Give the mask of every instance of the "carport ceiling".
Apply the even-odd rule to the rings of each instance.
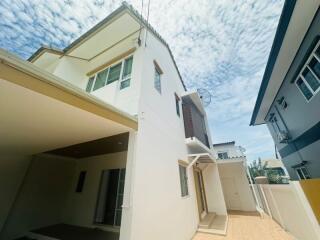
[[[0,145],[0,155],[28,155],[45,152],[60,148],[107,137],[127,132],[131,129],[130,128],[110,120],[49,97],[4,80],[0,80],[0,134],[1,138]]]
[[[47,152],[50,154],[62,156],[76,158],[83,158],[98,155],[113,153],[117,152],[126,151],[128,146],[128,141],[129,133],[125,133],[112,136],[91,141],[74,145],[67,147],[62,148]]]

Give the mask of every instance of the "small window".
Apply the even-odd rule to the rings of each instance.
[[[93,91],[98,89],[104,86],[105,86],[106,81],[108,72],[109,69],[106,69],[102,71],[97,74],[95,82],[93,89]]]
[[[130,86],[131,77],[132,67],[133,57],[131,56],[124,61],[124,65],[123,69],[122,78],[120,84],[120,89],[122,89],[126,88]]]
[[[89,78],[86,89],[86,92],[91,92],[94,80],[94,76],[93,76]]]
[[[189,195],[188,190],[188,182],[187,171],[187,167],[180,164],[179,165],[179,170],[180,180],[181,192],[181,196],[184,197]]]
[[[155,73],[154,86],[156,90],[160,93],[161,93],[161,75],[159,71],[155,68]]]
[[[176,112],[179,117],[180,117],[180,100],[179,96],[175,93],[175,98]]]
[[[221,159],[228,159],[229,157],[228,158],[228,153],[226,152],[221,152],[219,153],[218,154],[218,158]]]
[[[119,80],[121,71],[121,67],[122,63],[120,63],[116,65],[111,67],[109,71],[107,82],[107,84],[109,84],[115,81]]]
[[[320,46],[318,42],[317,46],[317,50],[316,47],[311,54],[308,60],[305,64],[300,73],[296,81],[296,85],[299,89],[306,99],[308,101],[310,101],[313,96],[320,91],[320,55],[319,57],[320,50]]]
[[[76,191],[77,193],[81,193],[83,190],[83,188],[86,176],[86,171],[81,171],[79,175],[78,182],[76,187]]]
[[[307,167],[302,166],[304,167],[300,167],[295,169],[298,176],[300,180],[309,179],[311,178],[306,168]]]

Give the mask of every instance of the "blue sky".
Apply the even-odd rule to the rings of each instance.
[[[253,160],[260,156],[264,158],[274,157],[274,146],[266,126],[249,127],[249,122],[263,74],[283,5],[283,0],[173,0],[151,0],[149,22],[164,38],[169,43],[188,89],[204,88],[209,90],[212,95],[212,102],[207,108],[208,117],[214,143],[235,140],[236,144],[244,146],[249,160]],[[0,47],[17,54],[26,59],[42,44],[51,45],[55,47],[62,48],[100,21],[121,4],[120,0],[56,0],[1,0],[0,5]],[[127,1],[141,12],[141,0]],[[147,16],[146,0],[144,0],[143,16]]]

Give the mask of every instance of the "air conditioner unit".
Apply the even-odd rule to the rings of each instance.
[[[290,140],[290,136],[289,136],[288,132],[284,131],[280,131],[278,134],[278,136],[277,136],[280,143],[286,143]]]

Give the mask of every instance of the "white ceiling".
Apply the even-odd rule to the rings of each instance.
[[[0,122],[0,134],[1,138],[0,145],[0,155],[15,154],[31,154],[38,153],[75,144],[105,137],[129,131],[128,128],[119,124],[54,99],[14,84],[5,80],[0,79],[0,109],[1,113]]]

